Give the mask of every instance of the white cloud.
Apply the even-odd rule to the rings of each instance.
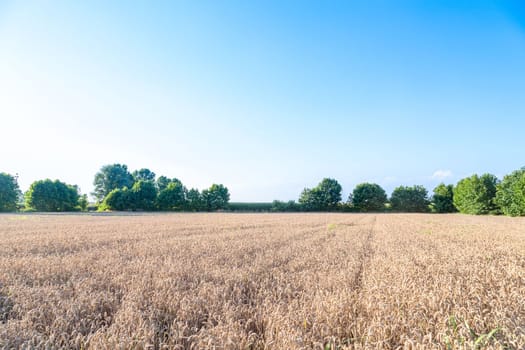
[[[433,179],[442,180],[446,178],[448,178],[452,176],[452,171],[448,170],[440,170],[442,169],[435,171],[431,177]]]

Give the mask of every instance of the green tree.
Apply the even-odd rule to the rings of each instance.
[[[441,182],[433,191],[433,195],[431,203],[431,207],[433,212],[440,213],[449,213],[456,212],[457,210],[453,203],[454,186],[450,184],[448,186]]]
[[[213,211],[222,209],[226,209],[230,198],[229,192],[227,188],[221,184],[213,184],[210,188],[202,191],[202,199],[205,205],[206,211]]]
[[[94,183],[95,188],[92,194],[97,200],[99,202],[103,201],[104,199],[112,190],[126,187],[131,188],[134,183],[134,179],[132,175],[128,170],[127,165],[117,164],[112,164],[110,165],[104,165],[95,176]]]
[[[121,211],[131,209],[132,205],[131,194],[127,187],[122,188],[118,188],[111,191],[104,199],[103,204],[99,210],[103,210],[108,209],[113,210],[117,210]]]
[[[301,193],[299,197],[298,202],[302,210],[307,211],[319,211],[321,206],[321,199],[319,193],[316,189],[305,188]]]
[[[180,210],[186,207],[186,191],[183,185],[179,182],[170,182],[164,189],[160,191],[157,200],[157,204],[160,210]]]
[[[55,212],[72,211],[78,209],[79,201],[80,197],[78,187],[66,184],[57,180],[53,181],[48,179],[33,182],[26,194],[26,206],[41,211]]]
[[[496,199],[495,199],[497,206],[498,204],[505,215],[516,216],[525,216],[525,168],[515,171],[510,174],[505,176],[501,182],[497,186]]]
[[[155,205],[157,198],[157,190],[155,184],[151,181],[138,180],[133,186],[130,191],[131,199],[131,209],[151,210],[155,209]]]
[[[198,189],[192,188],[187,193],[186,200],[187,198],[186,206],[188,210],[194,211],[198,211],[205,210],[205,203],[203,199],[201,194]]]
[[[299,198],[299,203],[305,211],[329,211],[337,209],[338,205],[341,200],[341,195],[342,187],[335,179],[325,178],[316,186],[312,189],[305,188]]]
[[[335,179],[325,178],[318,184],[316,188],[319,193],[321,200],[321,209],[328,211],[337,209],[338,204],[341,202],[342,196],[341,194],[342,190],[342,186]]]
[[[5,173],[0,173],[0,212],[13,211],[17,209],[18,198],[19,198],[21,193],[18,185],[17,178],[9,174]]]
[[[179,179],[175,178],[170,179],[165,176],[160,176],[159,178],[158,176],[156,183],[157,189],[159,192],[159,193],[163,190],[171,183],[177,183],[183,186],[182,182]]]
[[[84,194],[80,196],[78,201],[78,205],[80,209],[80,210],[85,211],[87,210],[89,203],[88,198],[86,194]]]
[[[132,174],[134,182],[143,181],[150,181],[154,182],[155,180],[156,174],[150,170],[146,168],[141,168],[143,169],[135,170]]]
[[[424,212],[428,211],[428,191],[422,186],[416,185],[411,187],[407,186],[400,186],[395,188],[391,196],[390,202],[393,210],[395,211],[410,212]]]
[[[353,191],[349,200],[352,204],[357,210],[365,212],[372,211],[381,211],[385,209],[385,205],[387,201],[387,196],[385,191],[380,185],[372,183],[363,183],[356,186]]]
[[[485,174],[481,176],[474,175],[459,181],[455,188],[453,199],[455,207],[462,213],[478,215],[492,213],[497,213],[498,208],[495,202],[496,188],[498,181],[494,175],[490,174]]]

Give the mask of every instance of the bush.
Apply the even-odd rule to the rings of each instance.
[[[301,209],[300,205],[296,202],[292,200],[285,202],[277,200],[272,201],[271,211],[274,212],[297,212],[301,211]]]
[[[238,212],[269,212],[271,211],[273,207],[273,203],[269,202],[252,202],[254,203],[246,202],[234,202],[228,204],[228,210]]]
[[[130,192],[127,187],[125,187],[121,189],[115,189],[110,192],[105,198],[103,203],[99,206],[98,211],[112,210],[117,210],[121,211],[131,209],[131,196]]]

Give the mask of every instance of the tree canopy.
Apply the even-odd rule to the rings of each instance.
[[[155,209],[157,197],[157,190],[155,185],[153,181],[141,180],[135,182],[130,192],[131,204],[131,209],[135,209],[146,210],[150,211]]]
[[[525,167],[504,177],[502,181],[497,185],[496,204],[500,206],[501,210],[505,215],[516,216],[525,216]]]
[[[443,182],[434,189],[434,193],[432,197],[431,206],[433,212],[442,213],[450,213],[458,211],[454,205],[453,199],[454,191],[454,186],[450,184],[451,185],[445,185]]]
[[[213,211],[222,209],[226,209],[230,198],[229,192],[227,188],[221,184],[213,184],[210,188],[202,191],[202,200],[205,206],[206,210]]]
[[[414,212],[424,212],[428,211],[428,192],[423,186],[417,185],[412,186],[400,186],[394,189],[390,199],[391,206],[393,211]]]
[[[135,182],[141,181],[150,181],[154,182],[155,180],[156,174],[150,170],[146,168],[141,168],[143,169],[135,170],[132,174],[133,178]]]
[[[26,194],[26,205],[31,208],[41,211],[54,212],[73,211],[79,209],[79,201],[80,197],[78,188],[77,186],[69,185],[58,180],[53,181],[48,179],[33,182]]]
[[[180,210],[185,209],[186,205],[186,190],[181,182],[171,182],[159,192],[157,200],[159,210]]]
[[[127,166],[122,164],[111,164],[109,165],[105,165],[95,174],[94,184],[95,188],[92,194],[101,203],[107,195],[114,189],[120,189],[125,187],[130,188],[134,185],[134,178],[128,170]]]
[[[387,197],[386,193],[382,187],[377,184],[371,183],[361,183],[356,186],[353,191],[349,200],[356,210],[365,212],[372,211],[380,211],[385,209],[385,205],[387,201]]]
[[[336,209],[341,200],[341,196],[342,186],[334,179],[324,178],[317,186],[311,189],[305,188],[301,194],[299,200],[299,204],[307,211],[330,211]]]
[[[481,177],[476,174],[470,177],[460,180],[455,188],[454,192],[453,201],[456,208],[462,213],[480,215],[480,214],[497,213],[497,206],[495,202],[496,193],[498,181],[494,175],[490,174],[483,174]]]
[[[195,211],[206,210],[206,205],[202,196],[198,189],[192,188],[187,193],[187,201],[186,206],[188,210]]]
[[[155,173],[146,167],[130,172],[125,164],[116,164],[103,165],[95,175],[94,181],[95,189],[93,193],[98,202],[99,210],[163,210],[168,211],[179,210],[202,211],[231,210],[250,210],[282,212],[287,211],[381,211],[387,208],[387,195],[380,185],[373,183],[362,183],[357,185],[349,196],[348,203],[341,203],[342,188],[337,180],[330,178],[323,178],[315,188],[306,188],[301,192],[298,202],[292,201],[285,202],[277,200],[272,202],[254,203],[233,203],[229,206],[230,194],[228,188],[221,184],[214,184],[201,192],[195,188],[188,190],[178,178],[162,176],[157,177]],[[468,214],[502,214],[516,216],[525,216],[525,166],[504,177],[501,183],[493,174],[474,175],[460,180],[455,186],[441,183],[433,189],[433,196],[429,199],[427,190],[422,186],[400,186],[394,189],[390,198],[390,206],[392,210],[402,212],[424,212],[449,213],[457,211]],[[0,211],[13,211],[17,209],[19,200],[24,197],[26,208],[44,211],[57,211],[86,210],[89,205],[87,195],[81,195],[77,186],[47,179],[34,182],[23,197],[18,185],[17,178],[5,173],[0,173]]]
[[[0,212],[13,211],[17,209],[18,200],[21,194],[17,180],[17,178],[9,174],[2,172],[0,175]]]

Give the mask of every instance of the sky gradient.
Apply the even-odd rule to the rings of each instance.
[[[202,189],[219,182],[229,187],[232,201],[262,201],[297,199],[302,188],[315,186],[324,176],[337,179],[343,185],[344,197],[360,182],[377,182],[389,192],[398,185],[424,184],[430,191],[440,182],[455,183],[461,178],[476,173],[490,172],[501,176],[525,165],[525,6],[519,1],[203,1],[0,1],[0,171],[19,174],[19,182],[24,192],[34,179],[52,178],[79,185],[83,193],[92,192],[94,175],[103,164],[124,163],[132,170],[146,167],[161,175],[180,178],[186,186]]]

